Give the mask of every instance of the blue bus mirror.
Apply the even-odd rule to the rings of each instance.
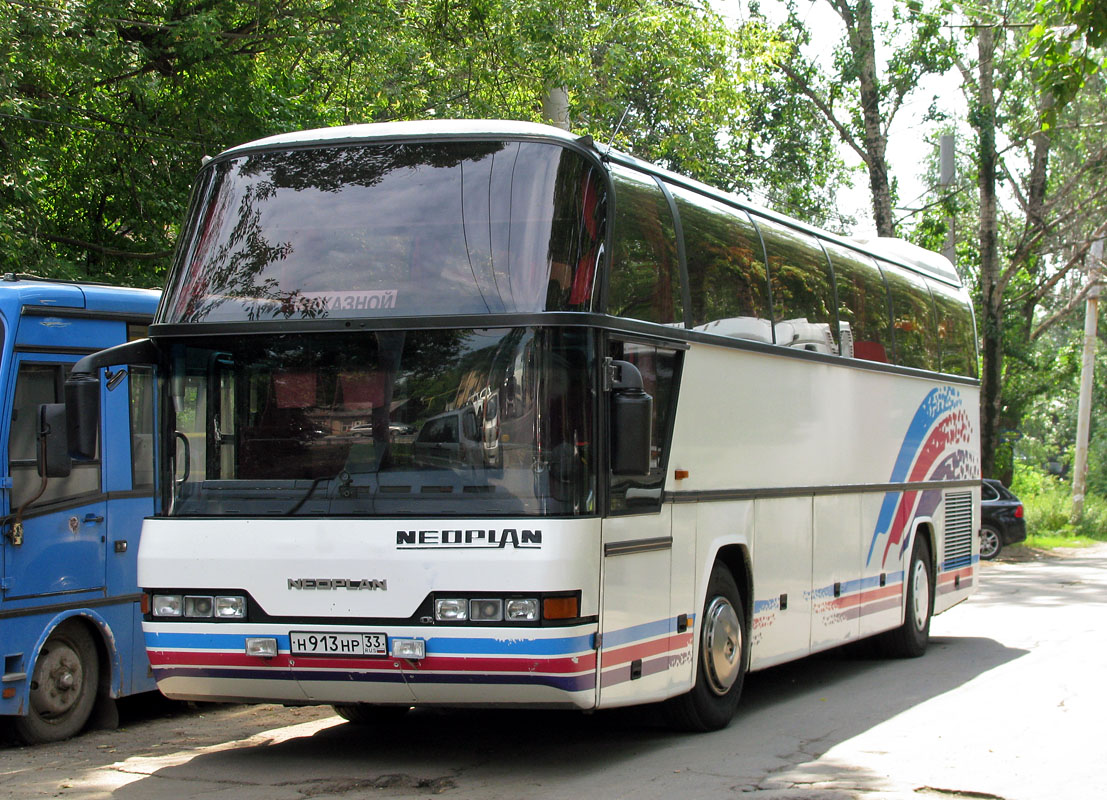
[[[38,428],[39,446],[37,458],[38,474],[43,477],[52,478],[63,478],[69,476],[72,464],[69,452],[65,404],[40,404],[38,411]]]

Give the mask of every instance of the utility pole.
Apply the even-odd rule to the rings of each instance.
[[[554,86],[549,88],[547,93],[542,102],[542,116],[550,124],[565,130],[570,130],[568,89],[564,86]]]
[[[939,145],[939,187],[948,190],[956,183],[955,138],[953,133],[941,135]],[[951,214],[948,220],[948,227],[946,241],[943,247],[943,253],[950,262],[956,265],[956,242],[955,219]]]
[[[1086,304],[1081,382],[1079,398],[1076,446],[1074,464],[1072,513],[1069,521],[1076,526],[1082,520],[1086,486],[1087,456],[1090,429],[1091,401],[1097,333],[1099,284],[1099,270],[1103,261],[1104,239],[1098,239],[1092,245],[1089,252],[1091,257],[1088,266]]]

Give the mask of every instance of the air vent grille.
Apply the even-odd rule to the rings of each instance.
[[[943,570],[972,564],[973,508],[973,501],[971,492],[947,494],[945,499],[944,552]]]

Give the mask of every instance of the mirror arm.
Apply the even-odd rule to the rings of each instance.
[[[151,340],[147,338],[118,345],[86,356],[77,361],[71,372],[71,376],[97,376],[100,368],[119,364],[140,365],[156,365],[159,361],[159,350]]]

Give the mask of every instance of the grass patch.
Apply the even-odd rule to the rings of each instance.
[[[1024,504],[1028,536],[1026,544],[1031,547],[1045,548],[1062,547],[1086,547],[1094,541],[1107,541],[1107,499],[1091,492],[1086,494],[1082,521],[1074,526],[1070,521],[1072,506],[1071,485],[1040,470],[1017,464],[1011,489]]]
[[[1057,535],[1053,534],[1037,535],[1028,534],[1026,541],[1022,544],[1030,548],[1039,549],[1068,548],[1081,548],[1090,546],[1097,541],[1088,537]]]

